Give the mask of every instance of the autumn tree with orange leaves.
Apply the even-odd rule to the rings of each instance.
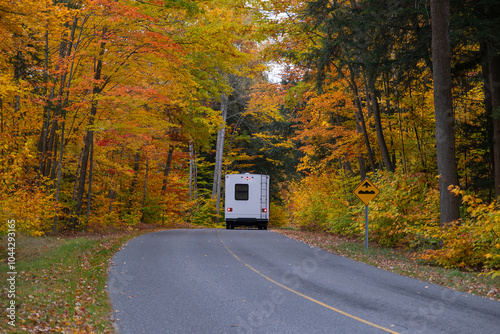
[[[448,79],[446,109],[439,102],[446,65],[439,65],[440,43],[446,40],[432,35],[440,18],[424,4],[405,1],[248,0],[244,1],[132,0],[36,1],[0,3],[0,195],[2,224],[0,230],[5,232],[7,219],[15,218],[21,231],[35,235],[61,231],[98,230],[113,226],[135,226],[140,223],[168,224],[187,221],[215,227],[221,218],[223,174],[239,172],[270,173],[275,221],[355,236],[360,234],[362,209],[351,191],[366,175],[384,188],[371,208],[372,239],[385,246],[425,250],[424,258],[446,266],[494,269],[500,268],[498,196],[500,178],[498,96],[498,4],[491,0],[450,2],[450,24],[441,26],[449,35],[451,87]],[[269,82],[265,71],[268,63],[281,65],[280,82]],[[443,172],[443,147],[448,151],[447,161],[456,161],[456,178]],[[439,211],[452,201],[453,216]],[[444,123],[447,137],[441,137]]]
[[[135,224],[139,222],[168,222],[182,219],[189,205],[185,183],[189,161],[188,146],[193,145],[197,151],[209,150],[214,131],[222,122],[216,106],[221,94],[230,94],[231,88],[222,80],[224,72],[248,76],[251,71],[245,68],[254,55],[242,43],[251,43],[252,22],[248,20],[250,14],[238,3],[223,1],[124,1],[90,0],[74,2],[33,1],[0,8],[0,28],[5,38],[0,46],[2,82],[0,87],[2,191],[2,219],[16,216],[21,230],[36,234],[63,229],[81,229],[108,224]]]

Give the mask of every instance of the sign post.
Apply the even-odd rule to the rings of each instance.
[[[368,249],[368,203],[380,193],[380,192],[371,181],[367,178],[366,178],[355,188],[354,193],[365,205],[365,248]]]
[[[365,249],[368,249],[368,239],[369,235],[368,228],[368,213],[369,209],[368,205],[365,205]]]

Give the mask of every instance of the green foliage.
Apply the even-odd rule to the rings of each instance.
[[[193,15],[199,13],[200,9],[196,3],[197,2],[182,0],[168,0],[162,5],[166,8],[169,8],[182,9],[186,10],[189,15]]]
[[[163,211],[163,208],[158,199],[154,200],[155,199],[150,199],[144,208],[141,208],[142,216],[142,222],[147,224],[150,223],[157,223],[162,220],[161,219]]]
[[[136,225],[140,222],[140,220],[141,216],[139,212],[133,212],[131,213],[123,213],[121,216],[122,221],[127,225],[131,226]]]
[[[207,199],[201,199],[198,204],[192,215],[192,222],[197,225],[200,225],[210,227],[215,227],[217,224],[217,218],[215,200]],[[219,215],[219,223],[224,220],[223,213]]]

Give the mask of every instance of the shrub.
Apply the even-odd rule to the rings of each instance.
[[[430,182],[427,176],[420,174],[406,175],[399,172],[393,173],[386,173],[380,172],[374,180],[381,192],[370,204],[370,234],[375,241],[384,246],[391,247],[399,246],[415,248],[434,244],[434,240],[425,236],[420,231],[423,226],[437,226],[439,222],[439,194],[437,189],[429,186]]]
[[[271,203],[270,206],[270,216],[269,220],[271,225],[275,227],[282,227],[286,225],[287,223],[287,214],[286,214],[284,206],[275,203]]]
[[[493,275],[499,275],[495,273],[500,267],[500,209],[497,208],[495,202],[488,204],[476,197],[467,194],[457,186],[450,190],[457,195],[462,195],[462,202],[465,208],[466,216],[462,221],[458,222],[439,228],[433,230],[434,236],[438,236],[442,242],[442,247],[439,249],[425,251],[421,257],[448,268],[479,269],[491,270]]]
[[[7,221],[15,220],[16,231],[20,232],[27,235],[36,236],[41,236],[52,229],[55,207],[51,193],[43,187],[27,186],[8,193],[0,194],[0,217],[1,221],[0,226],[0,235],[5,235],[8,231]]]
[[[355,178],[346,178],[342,179],[336,175],[336,171],[329,174],[310,175],[304,178],[301,182],[292,184],[290,188],[293,189],[289,197],[288,207],[291,213],[293,223],[304,229],[319,229],[331,232],[343,234],[354,234],[360,232],[356,223],[356,218],[362,210],[361,206],[353,205],[354,197],[352,190],[356,181]]]
[[[211,227],[215,227],[217,224],[217,218],[215,200],[207,199],[200,199],[198,205],[194,210],[192,216],[192,222],[196,224]],[[219,223],[224,221],[223,212],[223,211],[219,213]]]
[[[375,176],[371,178],[381,192],[376,198],[369,203],[369,228],[370,238],[383,246],[392,247],[398,246],[416,248],[434,248],[440,241],[429,236],[421,230],[427,226],[439,226],[439,194],[436,188],[428,185],[432,182],[424,174],[405,175],[398,173],[388,173],[380,172]],[[293,192],[290,196],[289,208],[294,223],[304,229],[319,229],[343,235],[356,235],[363,236],[365,223],[364,204],[352,193],[360,181],[357,177],[347,178],[343,175],[343,180],[335,171],[327,174],[306,176],[301,182],[292,185]]]
[[[152,224],[161,222],[162,218],[163,207],[160,203],[151,201],[151,203],[149,203],[143,208],[141,208],[142,214],[142,222],[148,224]]]

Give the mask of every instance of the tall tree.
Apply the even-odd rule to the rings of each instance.
[[[216,155],[215,160],[214,175],[212,195],[212,200],[216,200],[216,216],[218,221],[220,203],[223,163],[224,145],[225,139],[226,123],[228,108],[228,99],[227,95],[223,93],[221,96],[221,100],[220,104],[221,114],[222,121],[219,129],[217,134],[216,147]]]
[[[500,39],[497,34],[500,28],[500,4],[497,2],[486,3],[485,9],[486,14],[488,37],[486,48],[487,49],[486,58],[487,56],[488,75],[486,79],[489,93],[488,99],[491,104],[491,121],[493,124],[493,155],[494,167],[493,172],[494,176],[495,196],[496,200],[500,202]]]
[[[441,222],[444,225],[460,218],[460,199],[449,191],[449,187],[453,185],[458,185],[458,181],[457,166],[455,158],[455,147],[454,124],[453,106],[451,86],[451,63],[450,40],[449,26],[450,18],[450,7],[449,0],[431,0],[431,6],[432,28],[432,54],[434,89],[434,100],[436,124],[436,135],[437,165],[439,177],[440,204]]]

